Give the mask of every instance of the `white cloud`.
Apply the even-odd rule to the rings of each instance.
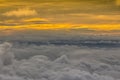
[[[5,16],[9,16],[7,17],[14,16],[18,17],[29,16],[34,16],[38,14],[36,11],[36,10],[28,8],[20,8],[20,9],[9,11],[2,14]]]

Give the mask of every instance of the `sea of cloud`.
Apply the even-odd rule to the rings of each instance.
[[[37,46],[39,45],[25,45],[20,46],[20,44],[14,45],[10,44],[12,43],[5,42],[5,43],[0,44],[0,80],[120,80],[120,48],[94,48],[82,47],[66,45],[43,45]]]

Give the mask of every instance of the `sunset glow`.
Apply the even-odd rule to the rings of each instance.
[[[61,30],[61,29],[63,30],[66,29],[64,30],[69,29],[67,30],[74,29],[85,29],[97,31],[109,31],[120,30],[120,24],[101,24],[97,25],[93,24],[92,25],[80,24],[39,24],[41,25],[37,24],[35,25],[29,25],[15,26],[0,26],[0,29],[9,29],[13,30],[11,29],[16,30],[23,30],[27,29],[40,30]]]
[[[94,31],[98,31],[102,33],[98,33],[101,34],[103,33],[101,32],[110,32],[108,31],[115,33],[113,32],[117,31],[117,34],[120,30],[120,16],[119,12],[120,8],[119,9],[120,0],[97,0],[81,0],[77,1],[71,0],[70,1],[66,0],[59,1],[55,0],[50,1],[48,0],[40,0],[42,1],[34,0],[36,1],[30,0],[31,1],[25,0],[27,1],[19,0],[13,0],[13,2],[12,2],[8,0],[0,0],[0,10],[1,8],[0,15],[0,26],[1,32],[3,29],[5,33],[6,31],[6,34],[13,32],[19,31],[23,31],[25,32],[28,30],[37,30],[41,30],[39,31],[46,30],[79,30],[84,32],[88,31],[92,32]]]

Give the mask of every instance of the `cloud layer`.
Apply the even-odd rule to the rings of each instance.
[[[120,80],[120,76],[119,78],[120,72],[120,61],[120,57],[119,52],[120,52],[119,48],[114,50],[114,49],[107,50],[105,49],[100,49],[88,48],[84,48],[76,46],[69,46],[65,45],[61,46],[47,45],[36,46],[38,45],[28,45],[14,44],[12,48],[10,43],[4,43],[0,45],[0,79],[3,80]],[[5,63],[10,63],[8,64],[3,64]],[[12,62],[7,62],[10,61]]]
[[[120,20],[119,11],[120,9],[118,5],[119,5],[119,0],[61,0],[63,1],[55,0],[50,0],[52,1],[46,0],[40,0],[42,1],[32,0],[28,1],[28,0],[25,1],[21,0],[15,0],[11,1],[7,0],[6,1],[2,1],[2,3],[0,9],[1,9],[0,14],[4,14],[2,15],[0,15],[0,20],[4,22],[4,21],[9,20],[15,20],[17,23],[18,18],[15,17],[19,17],[21,19],[20,17],[23,16],[22,19],[23,19],[24,16],[29,16],[33,18],[41,18],[41,17],[46,19],[50,19],[50,22],[53,23],[66,23],[83,24],[111,24],[109,23],[119,24]],[[72,14],[79,14],[79,16],[73,15],[69,15]],[[25,8],[24,7],[24,6],[28,8],[27,9]],[[24,22],[23,24],[25,24]],[[37,22],[36,24],[38,24]],[[56,4],[58,5],[55,5]],[[15,9],[17,10],[14,10]],[[84,15],[81,15],[82,14]],[[11,16],[13,17],[10,17]],[[24,18],[25,19],[26,17]]]

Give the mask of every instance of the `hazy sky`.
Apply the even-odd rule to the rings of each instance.
[[[23,30],[25,31],[27,29],[44,30],[48,29],[46,30],[67,29],[65,30],[74,29],[83,30],[83,32],[86,31],[91,31],[95,30],[104,31],[111,31],[115,32],[115,31],[119,32],[120,30],[120,0],[0,0],[0,23],[1,33],[4,32],[6,33],[4,34],[10,34],[13,30],[13,32],[17,30]]]

